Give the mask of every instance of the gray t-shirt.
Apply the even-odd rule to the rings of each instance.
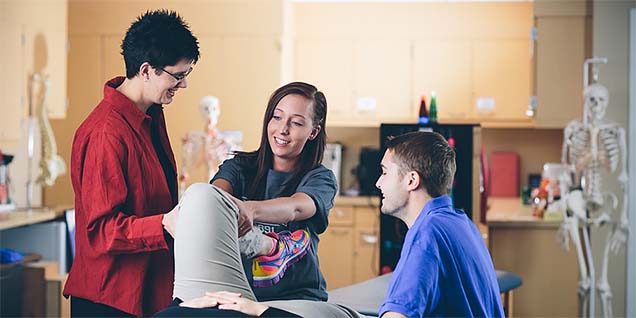
[[[329,211],[333,206],[333,201],[337,191],[337,183],[333,172],[321,165],[307,172],[301,180],[295,191],[307,194],[314,202],[316,206],[316,211],[315,215],[306,220],[284,224],[271,224],[255,222],[263,233],[287,231],[293,232],[299,229],[305,229],[310,233],[311,243],[305,256],[286,270],[282,279],[276,284],[270,287],[261,288],[253,287],[252,270],[252,259],[243,259],[243,264],[247,278],[258,301],[296,299],[326,301],[327,297],[325,280],[320,270],[317,249],[319,239],[318,235],[324,232],[328,225],[328,217]],[[253,181],[256,162],[250,158],[242,157],[236,157],[223,162],[213,180],[224,179],[231,184],[234,196],[243,200],[265,200],[280,197],[286,185],[293,177],[293,173],[269,170],[266,182],[266,187],[263,198],[247,198],[247,192]]]

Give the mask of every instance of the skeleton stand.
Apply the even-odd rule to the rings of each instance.
[[[562,161],[569,169],[568,173],[562,177],[561,188],[564,198],[564,219],[560,231],[562,245],[567,249],[568,245],[568,233],[576,248],[580,274],[578,291],[581,316],[586,317],[595,316],[595,292],[598,288],[604,318],[612,316],[612,295],[608,280],[608,262],[610,250],[616,253],[625,244],[628,228],[626,208],[627,197],[626,186],[627,181],[626,166],[626,146],[624,129],[615,123],[604,119],[608,98],[607,88],[597,83],[598,73],[594,67],[594,84],[588,86],[588,64],[608,63],[606,58],[587,59],[584,65],[585,104],[583,121],[574,120],[565,128],[562,155]],[[590,224],[599,227],[605,224],[611,224],[612,228],[606,240],[603,257],[601,275],[595,288],[591,285],[595,283],[595,272],[589,236]],[[601,184],[601,168],[606,167],[612,172],[617,171],[619,160],[621,164],[618,178],[623,194],[623,204],[620,222],[611,222],[611,213],[618,208],[618,200],[613,193],[604,193]],[[583,227],[583,243],[579,234],[579,222]],[[611,199],[612,205],[607,207],[607,199]],[[568,208],[572,215],[567,214]]]

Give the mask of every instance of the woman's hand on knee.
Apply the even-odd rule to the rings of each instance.
[[[206,295],[201,297],[185,301],[179,304],[179,306],[183,307],[196,308],[210,308],[215,307],[219,304],[218,303],[215,299],[215,298],[207,296],[207,293]]]
[[[229,196],[237,206],[239,210],[239,214],[238,227],[239,237],[243,236],[252,230],[254,223],[254,208],[250,202],[242,201],[233,196]]]
[[[218,309],[225,310],[232,310],[241,312],[251,316],[259,316],[269,308],[269,307],[254,301],[241,297],[241,294],[234,293],[222,291],[220,292],[206,292],[206,296],[210,302],[210,303],[215,302],[218,304]]]

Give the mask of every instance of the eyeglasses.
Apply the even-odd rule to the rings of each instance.
[[[161,70],[165,72],[171,76],[178,82],[179,82],[185,79],[193,70],[193,69],[191,66],[187,71],[179,73],[174,74],[168,71],[163,68],[158,68]]]

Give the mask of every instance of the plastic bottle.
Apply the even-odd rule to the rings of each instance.
[[[423,125],[427,125],[429,122],[429,114],[428,110],[426,106],[426,96],[422,95],[421,98],[420,106],[419,111],[419,115],[418,124]]]
[[[430,119],[431,123],[437,123],[437,111],[436,98],[436,94],[434,91],[431,93],[430,112]]]

